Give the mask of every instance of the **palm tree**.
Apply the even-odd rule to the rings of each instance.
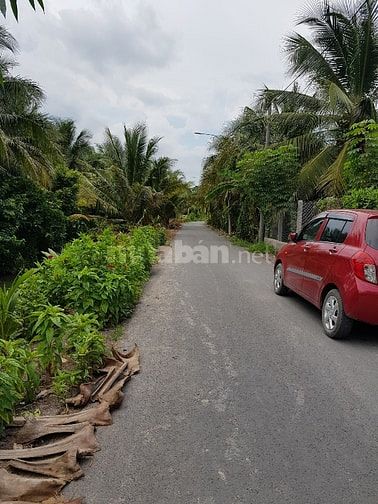
[[[286,47],[289,63],[289,72],[291,76],[304,82],[307,92],[300,92],[297,87],[293,91],[283,90],[264,90],[262,96],[273,104],[276,109],[272,117],[273,121],[285,130],[298,126],[304,130],[302,134],[293,134],[292,138],[301,149],[311,150],[316,142],[323,147],[303,166],[300,178],[300,189],[305,196],[316,190],[337,194],[343,191],[342,169],[348,152],[349,144],[346,135],[352,124],[367,119],[377,119],[376,109],[378,94],[378,0],[362,0],[332,4],[327,0],[318,0],[311,5],[298,21],[298,25],[307,27],[310,31],[311,38],[295,33],[286,38]]]
[[[105,136],[105,141],[101,148],[103,154],[110,164],[119,169],[123,174],[129,186],[131,186],[135,183],[144,184],[149,177],[153,161],[158,149],[158,144],[162,138],[158,137],[148,138],[147,125],[140,123],[131,128],[124,127],[124,143],[114,136],[109,129],[106,129]]]
[[[91,144],[92,134],[85,129],[76,134],[77,129],[74,121],[70,119],[60,119],[56,121],[56,125],[58,136],[58,143],[62,154],[68,167],[68,168],[83,171],[87,166],[87,159],[91,152]]]
[[[146,124],[138,124],[131,128],[124,127],[124,137],[123,142],[108,129],[105,132],[105,142],[98,147],[98,154],[102,161],[86,174],[87,182],[95,191],[98,204],[103,210],[107,214],[122,218],[127,222],[132,224],[162,219],[166,221],[169,215],[173,213],[174,202],[180,184],[184,184],[181,173],[173,170],[174,161],[166,157],[156,158],[160,137],[149,138]]]
[[[204,161],[200,187],[200,194],[206,203],[207,211],[210,216],[211,223],[218,227],[226,229],[229,234],[233,232],[232,211],[235,206],[239,206],[240,202],[240,192],[237,177],[235,177],[237,163],[244,151],[243,144],[240,140],[240,136],[234,134],[236,129],[236,122],[226,129],[225,134],[214,139],[211,146],[213,153]]]
[[[3,73],[4,79],[0,89],[0,172],[11,173],[21,173],[44,185],[49,183],[53,169],[51,161],[56,152],[53,136],[53,129],[51,123],[47,117],[38,110],[44,98],[43,92],[38,85],[27,79],[12,76],[10,72],[15,63],[12,59],[6,56],[7,52],[13,55],[17,49],[17,44],[15,40],[5,28],[0,27],[0,67]]]
[[[18,21],[18,1],[16,0],[10,0],[10,5],[14,16]],[[32,0],[28,0],[31,6],[35,11],[36,9],[36,1],[38,3],[42,10],[44,10],[44,4],[43,0]],[[6,0],[1,0],[0,3],[0,11],[4,17],[6,17],[7,9],[7,4]]]

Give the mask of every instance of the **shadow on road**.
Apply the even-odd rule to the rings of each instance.
[[[374,347],[378,347],[378,329],[376,326],[372,326],[359,322],[355,322],[352,333],[347,340],[343,340],[342,344],[349,344],[358,346],[367,345]],[[318,322],[320,334],[322,334],[321,319],[321,313],[318,309],[295,293],[290,293],[290,301],[297,305],[298,309],[306,312],[307,316]]]

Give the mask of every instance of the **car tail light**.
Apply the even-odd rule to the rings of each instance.
[[[370,283],[378,284],[377,272],[377,268],[375,263],[372,257],[368,254],[364,252],[359,252],[353,256],[352,260],[355,273],[357,277]]]

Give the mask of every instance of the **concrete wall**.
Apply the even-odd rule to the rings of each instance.
[[[273,246],[277,251],[281,249],[287,242],[284,242],[270,238],[265,238],[265,243],[266,243]]]

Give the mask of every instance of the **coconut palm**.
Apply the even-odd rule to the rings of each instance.
[[[16,0],[10,0],[10,6],[12,10],[14,16],[18,21],[18,1]],[[38,3],[42,10],[44,10],[44,4],[43,0],[28,0],[31,6],[35,11],[36,9],[36,2]],[[7,0],[1,0],[0,3],[0,12],[4,15],[2,16],[6,17],[7,11]]]
[[[180,186],[185,184],[181,173],[173,170],[175,160],[165,157],[156,158],[160,137],[149,138],[146,124],[138,124],[131,128],[124,127],[123,142],[108,129],[105,133],[105,142],[98,147],[98,154],[101,161],[86,174],[87,182],[94,189],[97,199],[97,203],[103,210],[107,214],[122,218],[130,224],[148,222],[161,219],[165,221],[170,217],[176,208]]]
[[[235,134],[236,125],[241,123],[234,122],[226,130],[224,135],[216,137],[212,143],[211,148],[213,152],[204,162],[201,180],[199,196],[204,200],[207,212],[210,216],[212,225],[225,229],[230,235],[233,231],[232,220],[232,209],[240,205],[240,194],[238,180],[236,174],[236,169],[237,163],[244,151],[243,146],[243,142],[240,138],[241,130],[239,127],[239,134]]]
[[[17,44],[15,40],[5,28],[0,27],[0,67],[3,73],[4,79],[0,87],[0,171],[18,173],[22,173],[43,184],[47,184],[53,170],[50,160],[56,151],[53,139],[53,129],[51,123],[47,117],[38,110],[44,98],[42,90],[32,81],[10,75],[15,63],[8,55],[12,56],[17,51]]]
[[[58,136],[58,143],[62,154],[68,167],[68,168],[83,171],[87,166],[87,159],[91,152],[91,143],[92,135],[89,131],[84,129],[77,134],[77,129],[74,121],[70,119],[60,119],[56,121],[56,125]]]
[[[101,155],[108,165],[121,171],[128,185],[131,186],[135,183],[139,183],[144,184],[149,177],[153,162],[158,149],[158,144],[161,138],[157,137],[149,139],[146,125],[141,123],[131,128],[124,126],[123,137],[123,142],[116,136],[114,136],[108,127],[105,131],[105,142],[98,147]]]
[[[370,118],[375,119],[378,94],[378,0],[362,0],[347,2],[331,3],[327,0],[318,0],[308,7],[298,20],[298,25],[307,27],[311,34],[310,39],[296,32],[285,39],[288,58],[290,75],[305,82],[307,92],[301,92],[297,89],[291,90],[265,90],[261,95],[276,107],[271,118],[283,129],[298,128],[298,135],[292,135],[300,147],[310,149],[314,141],[324,145],[303,167],[300,179],[302,193],[309,195],[315,189],[338,194],[343,190],[342,170],[347,154],[349,145],[345,136],[352,124]],[[293,105],[300,109],[290,110]]]

